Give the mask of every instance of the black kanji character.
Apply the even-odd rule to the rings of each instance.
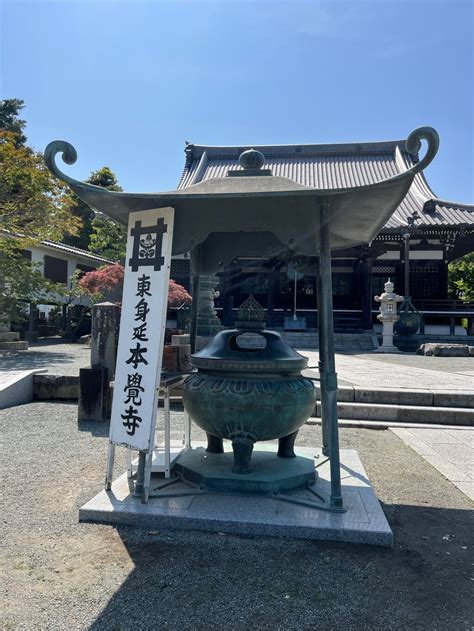
[[[147,314],[148,314],[150,310],[148,307],[148,303],[142,298],[135,306],[135,321],[141,320],[145,322]]]
[[[140,392],[144,392],[145,389],[141,386],[142,377],[139,373],[127,374],[127,385],[124,387],[124,391],[127,392],[127,398],[124,402],[124,404],[130,403],[140,406],[142,402],[141,399]]]
[[[137,286],[137,291],[136,296],[144,298],[144,295],[151,296],[150,290],[151,286],[150,277],[144,274],[138,279]]]
[[[135,339],[142,341],[148,341],[146,328],[147,327],[147,323],[146,322],[134,328],[133,327],[133,331],[132,340]]]
[[[147,352],[147,347],[142,348],[138,342],[135,348],[130,348],[131,356],[126,362],[128,364],[132,364],[134,369],[136,369],[139,363],[143,363],[147,366],[148,362],[142,355]]]
[[[126,429],[127,434],[131,436],[135,434],[136,429],[138,429],[139,425],[142,421],[141,417],[137,415],[138,410],[133,408],[131,404],[128,409],[125,410],[125,414],[120,415],[124,419],[123,424]]]

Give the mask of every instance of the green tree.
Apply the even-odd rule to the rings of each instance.
[[[25,144],[27,139],[23,132],[26,125],[26,121],[18,118],[21,110],[24,108],[24,101],[20,99],[5,99],[0,101],[0,130],[14,134],[16,146],[20,146]]]
[[[448,267],[448,285],[450,295],[466,303],[470,303],[474,302],[474,252],[470,252],[459,259],[451,262]]]
[[[72,213],[81,221],[82,227],[78,235],[72,236],[64,235],[63,242],[69,245],[93,252],[106,258],[115,258],[117,254],[117,248],[114,247],[114,239],[120,236],[120,231],[116,228],[117,224],[115,224],[103,216],[96,221],[97,215],[87,204],[74,194],[72,194],[73,203],[72,208]],[[109,167],[105,166],[100,169],[92,172],[86,182],[98,186],[114,191],[122,191],[116,177]],[[111,232],[110,237],[107,233]]]
[[[71,198],[65,186],[51,174],[44,164],[42,154],[25,145],[24,122],[17,118],[23,104],[18,98],[0,102],[0,118],[2,125],[0,132],[0,313],[7,319],[17,319],[24,310],[24,301],[29,302],[40,296],[45,296],[52,291],[52,285],[44,279],[38,269],[22,256],[21,251],[43,240],[59,240],[64,233],[73,234],[78,232],[81,223],[70,214]]]
[[[92,231],[89,248],[89,251],[115,262],[124,263],[125,259],[126,249],[127,231],[125,227],[113,221],[101,213],[96,213],[92,223]]]

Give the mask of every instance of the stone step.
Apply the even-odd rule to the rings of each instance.
[[[342,419],[369,420],[395,422],[423,423],[451,425],[474,426],[474,410],[470,408],[409,405],[376,404],[371,403],[338,402],[338,416]],[[321,405],[318,401],[315,416],[321,417]]]
[[[3,342],[8,342],[19,341],[20,334],[18,332],[4,331],[5,332],[0,332],[0,343]]]
[[[415,390],[380,388],[369,389],[351,386],[338,386],[337,399],[339,402],[371,404],[405,405],[444,408],[442,407],[461,408],[471,408],[473,395],[471,391],[457,391],[425,390],[421,389]],[[315,383],[318,401],[320,397],[320,392],[319,383]]]
[[[28,350],[28,341],[4,341],[0,343],[0,351],[13,351]]]
[[[377,347],[377,342],[375,336],[371,334],[356,334],[334,333],[334,343],[336,351],[369,351]],[[317,333],[311,332],[288,332],[282,331],[281,334],[283,338],[288,344],[294,348],[317,350],[319,346],[319,337]]]

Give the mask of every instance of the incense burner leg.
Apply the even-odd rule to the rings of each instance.
[[[239,434],[234,437],[232,441],[232,445],[234,456],[234,462],[233,473],[242,474],[249,474],[251,471],[250,463],[254,445],[254,441],[247,434]]]
[[[217,436],[210,434],[206,432],[207,440],[207,446],[206,451],[210,453],[219,454],[224,453],[223,439]]]
[[[299,430],[297,430],[291,434],[286,436],[279,439],[278,456],[285,458],[292,458],[297,456],[294,451],[294,447],[295,441]]]

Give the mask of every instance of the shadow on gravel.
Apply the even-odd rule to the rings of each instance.
[[[473,518],[469,511],[404,505],[385,505],[384,510],[394,531],[395,545],[393,549],[329,542],[242,537],[216,533],[149,531],[120,527],[116,529],[136,566],[89,629],[95,631],[141,629],[286,629],[468,629],[472,611],[469,593],[472,586],[469,576]]]
[[[78,420],[77,429],[82,432],[87,432],[96,437],[108,437],[109,435],[110,423],[107,421],[101,422],[86,420]]]
[[[59,370],[58,363],[72,363],[76,361],[75,355],[71,353],[60,352],[38,351],[30,350],[8,353],[3,351],[0,355],[2,364],[2,371],[10,371],[27,370],[31,369],[49,367],[55,364],[55,369]]]

